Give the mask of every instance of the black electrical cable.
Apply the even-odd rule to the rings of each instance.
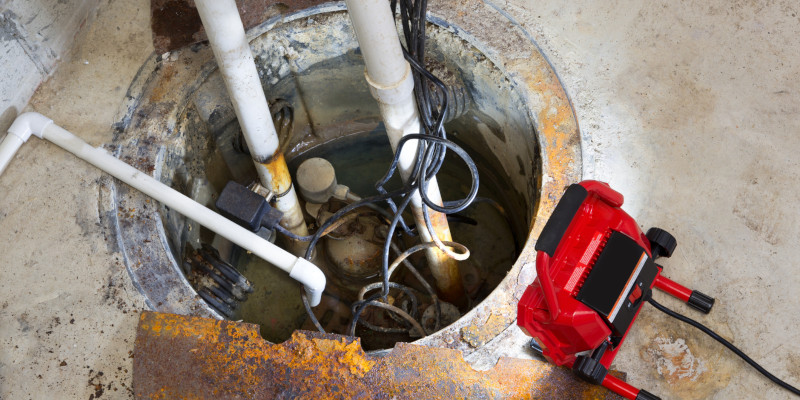
[[[418,315],[418,299],[410,287],[393,282],[389,282],[390,287],[401,290],[410,300],[411,304],[408,310],[401,308],[407,315],[398,317],[394,310],[388,309],[390,317],[396,321],[408,324],[410,318],[421,327],[423,325],[417,321]],[[387,328],[374,325],[362,320],[358,320],[358,323],[372,330],[385,333],[399,333],[408,332],[414,327],[410,324],[403,328]],[[364,294],[383,286],[383,282],[376,282],[364,286],[359,293],[359,298],[363,298]],[[424,328],[422,334],[425,334]],[[369,304],[375,305],[373,302]]]
[[[347,332],[351,335],[354,335],[355,329],[361,314],[368,305],[380,298],[387,298],[389,290],[389,279],[388,270],[389,260],[388,260],[392,237],[397,225],[403,211],[408,205],[412,197],[410,192],[404,195],[404,197],[399,206],[398,211],[393,219],[387,232],[387,236],[383,252],[382,269],[383,287],[381,292],[373,295],[364,300],[353,303],[353,317]],[[400,152],[400,145],[397,150],[395,160]]]
[[[650,297],[646,300],[657,309],[672,317],[691,325],[707,334],[712,338],[719,342],[729,349],[773,382],[796,395],[800,396],[800,390],[773,375],[739,349],[725,339],[702,324],[690,318],[680,314],[662,305]]]
[[[305,309],[310,319],[319,332],[326,333],[324,329],[316,317],[311,308],[306,295],[305,292],[301,292],[301,298]]]
[[[390,245],[398,225],[405,234],[414,236],[413,230],[406,225],[401,216],[409,204],[415,191],[419,191],[423,204],[428,207],[422,207],[425,224],[431,235],[435,235],[427,208],[446,214],[452,214],[464,210],[475,199],[479,186],[479,175],[475,163],[465,151],[454,143],[448,140],[444,127],[444,119],[448,109],[448,97],[446,85],[425,68],[425,32],[427,0],[399,0],[401,24],[406,45],[403,49],[404,56],[410,64],[414,81],[414,93],[420,118],[419,134],[406,135],[400,140],[395,150],[395,155],[389,168],[383,178],[376,183],[375,187],[379,194],[350,204],[342,208],[324,222],[310,238],[305,258],[310,259],[316,245],[325,230],[338,219],[358,207],[385,201],[394,215],[387,233],[382,260],[383,290],[364,300],[353,303],[353,317],[348,331],[353,334],[360,315],[365,307],[375,300],[387,297],[389,290],[388,271]],[[441,206],[432,201],[426,193],[429,183],[441,169],[448,149],[456,153],[465,163],[470,171],[472,182],[468,195],[463,199]],[[405,185],[399,190],[388,192],[384,187],[397,170],[399,158],[403,146],[411,139],[416,140],[417,148],[413,170],[405,180]],[[391,7],[396,12],[398,0],[392,0]],[[401,197],[400,205],[395,204],[394,197]],[[441,92],[435,96],[430,90]]]
[[[334,223],[340,218],[346,214],[360,207],[388,200],[395,196],[402,195],[408,191],[404,188],[396,191],[390,192],[367,198],[361,200],[347,205],[339,210],[330,217],[318,228],[309,241],[309,245],[304,256],[304,259],[311,260],[314,248],[326,229]]]
[[[477,168],[467,153],[460,147],[443,139],[417,134],[411,134],[403,137],[398,143],[396,152],[387,174],[376,186],[381,191],[382,186],[396,169],[399,156],[403,146],[410,140],[417,139],[421,141],[429,140],[447,142],[445,145],[450,148],[466,162],[473,177],[472,187],[465,200],[448,207],[442,207],[445,213],[454,213],[463,210],[476,197],[478,189],[478,176]],[[391,246],[391,240],[401,217],[402,213],[411,201],[413,192],[403,194],[403,199],[397,210],[388,230],[383,252],[382,266],[383,288],[382,292],[362,301],[354,302],[353,307],[353,318],[348,330],[349,334],[353,335],[360,316],[364,309],[379,298],[386,298],[390,284],[388,275],[389,253]],[[426,207],[422,207],[428,230],[433,231]],[[412,182],[413,187],[418,185]],[[417,170],[421,167],[417,164]]]
[[[384,178],[375,184],[378,192],[385,193],[383,186],[394,173],[402,146],[410,139],[419,139],[416,167],[406,183],[417,187],[424,204],[434,210],[446,214],[456,213],[468,207],[476,196],[479,185],[479,177],[476,165],[465,151],[447,139],[443,125],[448,106],[447,90],[443,82],[424,68],[426,11],[427,5],[426,0],[400,0],[400,16],[407,48],[403,48],[404,56],[411,66],[415,84],[415,95],[421,122],[421,130],[424,134],[405,135],[398,144],[393,162]],[[430,179],[438,173],[444,161],[447,149],[453,150],[468,166],[472,179],[472,184],[469,195],[460,202],[450,202],[446,205],[440,206],[429,199],[427,189]],[[349,330],[352,336],[361,313],[373,301],[388,294],[388,280],[387,271],[390,244],[397,222],[393,221],[388,233],[382,259],[384,283],[384,289],[380,296],[376,294],[364,301],[354,303],[353,316]],[[423,215],[427,229],[435,236],[427,207],[423,207]],[[410,193],[406,195],[403,207],[395,207],[394,203],[389,201],[391,209],[399,216],[408,204]],[[441,92],[439,104],[433,99],[429,90],[428,81]],[[398,0],[393,0],[391,6],[393,10],[397,8]]]
[[[276,225],[275,226],[275,230],[280,233],[294,240],[303,241],[310,241],[312,240],[314,236],[312,235],[304,236],[298,235],[294,233],[282,226],[278,224]]]

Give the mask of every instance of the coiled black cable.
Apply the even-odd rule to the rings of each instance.
[[[796,395],[800,396],[800,390],[773,375],[735,346],[709,328],[698,322],[690,318],[676,312],[666,307],[649,297],[647,301],[657,309],[662,312],[685,323],[689,324],[702,331],[715,340],[719,342],[729,349],[753,367],[759,372],[773,382]]]
[[[348,331],[353,334],[359,318],[365,307],[381,298],[385,300],[389,293],[388,265],[391,242],[398,227],[407,235],[414,235],[413,230],[403,220],[402,215],[412,199],[413,193],[418,192],[423,203],[426,207],[422,207],[425,224],[431,236],[435,235],[427,208],[446,214],[457,213],[467,208],[476,197],[480,183],[477,167],[471,157],[459,146],[448,140],[444,127],[444,121],[448,108],[447,86],[425,68],[425,32],[427,0],[399,0],[400,17],[406,45],[403,49],[404,56],[411,66],[414,83],[414,92],[420,118],[420,133],[406,135],[398,142],[393,160],[383,178],[374,185],[379,194],[345,206],[325,221],[309,239],[309,245],[304,257],[309,260],[317,243],[325,230],[338,219],[359,207],[385,201],[394,214],[387,232],[382,257],[382,290],[363,300],[353,303],[353,317]],[[428,197],[427,190],[430,182],[441,169],[448,149],[457,154],[468,167],[471,177],[471,187],[466,197],[460,200],[447,202],[443,205],[437,204]],[[390,192],[384,187],[397,170],[402,148],[411,140],[416,140],[417,148],[414,166],[402,189]],[[396,11],[398,0],[392,0],[391,8]],[[393,200],[399,197],[399,205]],[[431,90],[440,92],[434,95]]]

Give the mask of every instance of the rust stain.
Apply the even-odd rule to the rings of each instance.
[[[270,190],[277,195],[280,195],[288,191],[292,185],[291,177],[284,155],[279,149],[270,160],[260,164],[265,167],[271,178],[271,185]]]
[[[207,40],[201,21],[193,0],[151,0],[151,28],[153,35],[153,42],[157,55],[189,45]],[[235,0],[245,29],[254,27],[271,17],[281,14],[300,10],[323,3],[321,0]]]
[[[542,152],[544,167],[546,174],[546,181],[542,182],[542,187],[540,203],[536,214],[540,217],[547,217],[555,207],[564,189],[580,177],[574,172],[576,159],[576,143],[579,139],[577,123],[570,103],[559,81],[549,68],[520,68],[520,79],[526,83],[531,91],[538,94],[543,104],[538,113],[536,123],[539,135],[543,137],[544,148]],[[535,236],[539,235],[547,218],[535,218],[541,223],[535,224],[531,234]]]
[[[174,63],[164,63],[164,70],[161,79],[162,84],[154,87],[150,94],[149,98],[149,102],[153,103],[157,103],[163,100],[165,96],[170,93],[171,87],[168,83],[173,79],[176,74],[176,68]]]
[[[506,358],[501,358],[495,367],[487,371],[476,371],[467,364],[459,351],[400,343],[386,356],[374,356],[363,352],[359,339],[337,335],[298,331],[287,341],[281,344],[271,344],[260,338],[256,325],[178,315],[143,312],[140,318],[135,346],[133,380],[134,394],[137,399],[185,398],[194,399],[294,398],[379,399],[404,398],[427,399],[479,398],[530,399],[618,399],[603,388],[578,381],[569,370],[538,361]]]
[[[451,258],[437,248],[430,248],[425,251],[429,267],[434,278],[439,296],[444,300],[460,307],[466,304],[466,300],[465,293],[457,261]],[[428,209],[431,223],[440,240],[445,241],[452,241],[452,235],[445,214]],[[417,227],[425,226],[424,217],[422,211],[414,208],[413,213]]]
[[[452,241],[452,236],[447,219],[446,215],[429,209],[430,220],[435,232],[439,235],[440,240],[445,241]]]

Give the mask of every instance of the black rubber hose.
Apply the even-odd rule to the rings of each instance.
[[[657,309],[672,317],[691,325],[705,333],[715,340],[719,342],[729,349],[773,382],[796,395],[800,397],[800,390],[773,375],[735,346],[709,328],[698,322],[690,318],[680,314],[662,305],[650,297],[647,301]]]

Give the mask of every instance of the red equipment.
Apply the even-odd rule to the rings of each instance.
[[[518,324],[526,334],[533,337],[532,346],[552,363],[569,367],[582,378],[605,387],[628,399],[635,400],[660,399],[647,391],[638,389],[606,373],[645,301],[654,286],[708,314],[715,300],[697,291],[693,291],[661,275],[662,268],[653,261],[659,257],[670,257],[677,243],[673,236],[659,228],[651,228],[645,236],[634,220],[619,207],[623,204],[623,196],[602,182],[587,180],[569,187],[557,205],[536,243],[537,257],[536,262],[537,278],[526,290],[518,304]]]

